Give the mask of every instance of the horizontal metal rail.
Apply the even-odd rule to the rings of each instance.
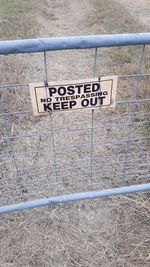
[[[31,201],[27,201],[20,203],[12,205],[8,205],[0,207],[0,214],[8,213],[17,211],[21,211],[34,208],[50,205],[54,205],[60,203],[72,202],[77,201],[92,199],[108,197],[117,196],[117,195],[131,193],[149,191],[150,189],[150,182],[146,184],[134,185],[111,189],[108,189],[97,191],[88,192],[80,193],[66,195],[53,197],[49,198],[38,199]]]
[[[72,49],[85,49],[89,48],[108,47],[120,46],[139,45],[143,45],[150,44],[150,33],[148,32],[146,33],[123,34],[100,35],[82,36],[61,37],[47,38],[32,39],[16,40],[1,41],[0,44],[0,54],[3,55],[22,53],[31,53],[47,51],[65,50]]]
[[[47,183],[47,179],[45,179],[43,180],[44,184],[43,185],[39,187],[38,180],[37,183],[31,184],[30,187],[31,191],[30,192],[30,197],[37,196],[37,195],[36,191],[38,191],[38,195],[39,194],[43,193],[43,190],[54,191],[56,192],[56,184],[53,180],[50,187]],[[99,183],[102,177],[97,176],[93,176],[93,186],[100,186],[100,183]],[[78,188],[81,186],[86,185],[86,188],[90,186],[90,180],[89,180],[84,183],[84,182],[80,180],[80,182],[78,179],[77,184]],[[61,194],[62,194],[62,188],[64,189],[63,181],[60,181],[60,182],[57,188],[57,196]],[[145,174],[140,178],[138,179],[138,183],[142,184],[143,183],[139,180],[143,179],[146,179],[146,182],[150,182],[147,180],[150,180],[150,176],[146,174]],[[14,191],[14,189],[9,189],[5,194],[3,198],[4,199],[8,193],[11,196]],[[107,187],[108,186],[108,182],[107,179],[109,179],[105,177],[105,179],[103,179],[103,187]],[[75,181],[73,180],[72,179],[69,183],[70,186],[75,186]],[[136,183],[136,176],[134,176],[130,178],[132,180],[132,184],[134,182]],[[127,178],[126,177],[124,181],[127,183],[129,182],[129,179]],[[15,201],[17,201],[17,195],[15,195]],[[35,189],[37,190],[35,191],[34,189]],[[66,190],[68,189],[67,187]],[[102,189],[105,190],[107,189]],[[136,185],[138,184],[134,184]],[[28,189],[27,190],[28,192]],[[19,200],[20,202],[20,199]],[[6,204],[5,205],[6,207]]]

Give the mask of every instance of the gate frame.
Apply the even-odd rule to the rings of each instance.
[[[143,45],[150,44],[150,32],[145,33],[124,34],[102,35],[80,36],[49,38],[34,39],[16,40],[4,41],[0,41],[0,55],[16,54],[21,53],[31,53],[51,51],[59,50],[78,49],[84,49],[104,47],[108,47],[138,45]],[[81,193],[77,193],[59,196],[47,198],[32,200],[10,205],[7,205],[0,207],[0,214],[8,213],[16,211],[22,211],[28,209],[49,205],[53,205],[55,204],[83,200],[107,197],[130,193],[150,191],[150,182],[145,184],[141,184],[109,189]],[[5,85],[1,85],[0,87],[5,87]],[[140,76],[140,73],[136,74]]]

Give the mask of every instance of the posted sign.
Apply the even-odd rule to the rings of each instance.
[[[58,82],[54,82],[50,83],[46,86],[40,83],[34,84],[29,84],[34,115],[41,115],[46,114],[49,112],[58,112],[63,111],[80,109],[101,107],[108,106],[115,107],[116,103],[117,76],[109,76],[105,77],[97,78],[92,78],[81,80],[70,81]]]

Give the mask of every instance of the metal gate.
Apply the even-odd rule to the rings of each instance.
[[[122,75],[118,74],[117,105],[115,110],[108,107],[104,109],[99,108],[48,114],[48,116],[34,117],[32,110],[28,84],[14,83],[4,83],[0,85],[1,105],[0,111],[1,137],[0,147],[1,153],[0,178],[1,190],[0,202],[1,201],[0,213],[5,213],[65,202],[105,197],[132,192],[146,191],[150,190],[150,139],[150,97],[148,60],[146,71],[142,72],[142,68],[145,62],[145,51],[150,41],[150,33],[107,35],[38,39],[10,41],[0,41],[0,55],[5,55],[23,53],[32,53],[39,52],[43,54],[45,73],[45,82],[49,82],[48,76],[49,72],[47,61],[48,56],[47,51],[64,50],[81,49],[94,49],[93,76],[96,77],[98,47],[140,46],[141,53],[139,63],[136,69],[133,73]]]

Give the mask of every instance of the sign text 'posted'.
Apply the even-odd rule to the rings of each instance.
[[[53,82],[46,85],[39,83],[29,84],[34,115],[41,115],[46,114],[49,112],[58,112],[62,111],[82,109],[89,108],[94,108],[108,106],[115,107],[116,103],[117,76],[107,76],[107,77],[84,79],[84,80],[69,81],[59,82]]]

